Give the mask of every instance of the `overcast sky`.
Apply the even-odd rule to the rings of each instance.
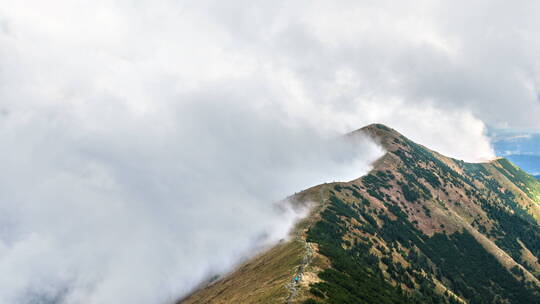
[[[384,122],[414,140],[450,156],[471,161],[487,160],[494,156],[486,128],[540,130],[540,34],[540,3],[536,1],[262,1],[255,0],[205,1],[61,1],[3,0],[0,6],[0,268],[0,303],[31,303],[40,298],[55,303],[167,303],[189,291],[209,275],[228,270],[242,257],[251,255],[254,249],[284,237],[301,212],[275,209],[273,203],[297,191],[327,181],[351,180],[367,172],[372,161],[384,152],[368,139],[351,145],[335,139],[340,135],[374,122]]]

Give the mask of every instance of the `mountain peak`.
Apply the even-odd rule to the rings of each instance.
[[[387,126],[383,124],[378,123],[374,123],[361,128],[348,134],[348,135],[353,137],[360,134],[367,135],[374,140],[384,148],[389,151],[392,151],[397,148],[396,143],[403,139],[407,140],[407,138],[400,133],[394,129]]]
[[[387,132],[391,132],[398,133],[398,132],[391,128],[383,124],[379,123],[373,123],[360,128],[360,130],[368,131],[375,130],[382,130]]]

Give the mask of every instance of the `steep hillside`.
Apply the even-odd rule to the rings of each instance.
[[[471,164],[445,157],[409,140],[394,130],[382,125],[371,125],[348,135],[353,139],[360,132],[367,133],[387,149],[387,153],[377,161],[369,174],[351,182],[318,185],[290,198],[295,204],[314,203],[312,214],[298,225],[291,240],[280,244],[243,265],[236,271],[195,292],[181,302],[186,303],[540,303],[540,225],[540,183],[505,159],[499,159],[489,163]]]

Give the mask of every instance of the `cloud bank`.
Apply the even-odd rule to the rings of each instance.
[[[372,122],[384,122],[419,142],[448,155],[471,161],[489,159],[494,153],[485,134],[486,126],[539,129],[538,76],[539,66],[538,6],[537,2],[473,1],[466,2],[420,1],[397,3],[393,1],[158,1],[5,1],[0,10],[0,196],[0,303],[29,303],[37,298],[66,303],[163,303],[182,295],[213,271],[225,271],[262,240],[272,241],[285,235],[295,216],[294,212],[279,215],[272,211],[272,203],[296,191],[326,181],[352,179],[364,173],[381,151],[368,141],[354,147],[332,139]]]
[[[5,275],[0,281],[0,302],[5,303],[32,303],[46,301],[66,303],[164,303],[175,299],[215,272],[227,271],[243,256],[249,255],[260,246],[285,238],[298,214],[293,209],[278,212],[273,204],[288,195],[310,186],[340,178],[351,179],[364,174],[372,161],[380,155],[380,149],[368,140],[355,146],[304,127],[291,127],[267,111],[263,113],[234,101],[212,101],[193,96],[177,107],[170,106],[151,115],[132,114],[127,108],[112,110],[105,118],[98,115],[107,104],[93,104],[70,110],[55,107],[27,112],[25,119],[18,112],[7,114],[2,123],[0,144],[8,149],[1,150],[2,168],[0,203],[1,210],[0,268]],[[86,113],[96,110],[96,116],[79,117],[79,111]],[[220,87],[214,86],[208,88],[219,94]],[[230,91],[216,96],[232,96]]]

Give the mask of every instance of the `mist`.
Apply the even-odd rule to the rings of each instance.
[[[106,101],[72,107],[51,105],[35,110],[8,112],[3,119],[0,134],[2,176],[0,182],[1,233],[0,238],[0,303],[33,303],[37,302],[66,303],[167,303],[179,298],[210,276],[231,270],[236,263],[287,236],[292,226],[305,210],[295,210],[290,207],[279,208],[274,204],[291,194],[324,182],[352,180],[367,172],[371,164],[383,151],[367,138],[355,143],[344,141],[340,134],[320,131],[292,121],[283,113],[269,109],[261,112],[256,102],[244,104],[234,97],[245,93],[245,79],[232,90],[221,84],[208,86],[143,115],[127,107],[118,107]]]
[[[360,177],[384,151],[367,138],[350,144],[341,140],[342,135],[373,122],[385,123],[413,140],[449,156],[470,161],[484,161],[495,156],[487,132],[488,128],[540,128],[539,69],[538,6],[537,2],[474,1],[470,2],[416,1],[398,4],[394,1],[196,1],[5,1],[0,6],[0,267],[0,303],[32,303],[39,300],[60,303],[171,303],[214,274],[229,271],[242,259],[286,236],[302,211],[275,208],[275,203],[294,193],[324,182],[345,181]]]

